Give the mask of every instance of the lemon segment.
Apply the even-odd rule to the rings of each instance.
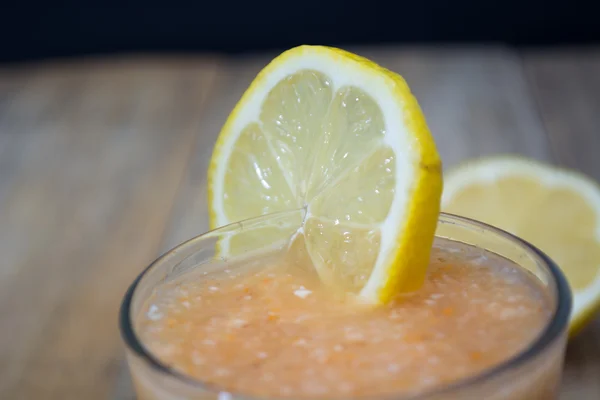
[[[211,226],[216,227],[236,221],[280,211],[303,209],[305,214],[291,240],[294,254],[305,254],[323,281],[378,303],[387,301],[402,291],[418,289],[424,279],[439,212],[442,184],[440,159],[418,104],[401,77],[363,58],[338,49],[318,46],[302,46],[283,53],[260,72],[229,117],[218,138],[209,169],[209,202]],[[277,241],[282,230],[275,229],[246,240],[256,247]],[[238,252],[245,239],[233,238],[220,249],[231,254]]]
[[[577,332],[600,307],[600,189],[596,183],[580,174],[527,159],[509,156],[501,156],[469,162],[449,172],[446,176],[442,203],[444,211],[473,218],[501,228],[530,242],[550,256],[563,270],[574,293],[574,299],[570,327],[571,334]]]
[[[227,212],[228,222],[240,221],[251,216],[256,216],[303,207],[301,203],[287,183],[287,175],[279,166],[278,161],[270,149],[269,140],[258,123],[251,123],[241,131],[235,145],[231,150],[228,168],[231,172],[224,174],[223,190],[222,197],[223,207]],[[239,207],[240,198],[244,200],[244,208]]]

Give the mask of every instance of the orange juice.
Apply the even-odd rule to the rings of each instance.
[[[564,332],[542,353],[494,380],[493,374],[516,360],[543,336],[555,314],[556,302],[536,276],[508,259],[477,247],[439,238],[433,247],[427,278],[422,288],[414,293],[402,294],[388,305],[372,306],[323,286],[311,270],[280,255],[227,263],[210,271],[202,268],[193,268],[155,286],[134,316],[134,329],[144,348],[166,371],[176,380],[198,387],[197,394],[174,395],[175,390],[157,386],[158,379],[150,378],[134,367],[140,360],[130,360],[140,398],[149,400],[229,398],[237,396],[256,398],[333,399],[339,398],[452,399],[555,399],[561,369]],[[487,374],[493,376],[465,397],[444,394],[444,390]]]

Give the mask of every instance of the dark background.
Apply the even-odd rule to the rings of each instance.
[[[350,43],[364,44],[409,43],[462,43],[499,42],[520,46],[538,46],[593,43],[600,40],[600,16],[591,1],[541,1],[535,0],[477,1],[473,0],[383,1],[378,0],[348,1],[337,0],[275,1],[198,0],[193,2],[127,1],[116,3],[93,1],[40,1],[17,2],[13,0],[0,7],[0,61],[17,61],[59,57],[126,52],[189,52],[212,51],[233,53],[269,49],[280,49],[303,43],[339,45]]]

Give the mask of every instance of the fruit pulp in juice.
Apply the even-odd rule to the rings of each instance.
[[[426,393],[477,375],[509,359],[529,346],[540,334],[551,317],[550,301],[533,275],[506,259],[477,248],[441,239],[436,239],[426,280],[419,292],[400,295],[388,305],[370,306],[323,286],[312,269],[281,256],[228,265],[216,272],[209,273],[201,268],[187,273],[155,289],[137,320],[136,330],[142,342],[158,359],[178,372],[223,391],[259,397],[330,398],[408,396]],[[540,379],[530,379],[532,387],[525,386],[503,398],[553,398],[556,376],[548,376],[548,388],[540,387]]]

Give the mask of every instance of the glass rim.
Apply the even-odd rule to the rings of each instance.
[[[554,343],[568,327],[572,304],[572,293],[565,276],[555,262],[539,249],[526,241],[501,229],[473,219],[444,212],[440,212],[438,223],[442,222],[467,225],[492,232],[526,249],[541,261],[549,271],[557,298],[554,312],[539,335],[524,349],[505,360],[476,374],[419,394],[398,397],[393,395],[375,396],[383,400],[413,400],[426,399],[431,396],[437,396],[470,387],[525,364],[540,354]],[[234,398],[249,400],[273,400],[284,399],[279,397],[257,397],[237,392],[232,392],[224,388],[195,379],[170,367],[157,358],[153,353],[144,346],[135,331],[131,313],[132,301],[138,285],[146,274],[171,255],[186,247],[193,245],[207,236],[237,226],[242,229],[244,222],[266,220],[272,213],[223,226],[203,233],[181,243],[162,254],[147,266],[133,281],[124,295],[119,312],[119,325],[121,336],[127,348],[154,370],[198,389],[217,394],[224,392],[228,393]],[[345,398],[343,399],[364,399],[364,396]]]

